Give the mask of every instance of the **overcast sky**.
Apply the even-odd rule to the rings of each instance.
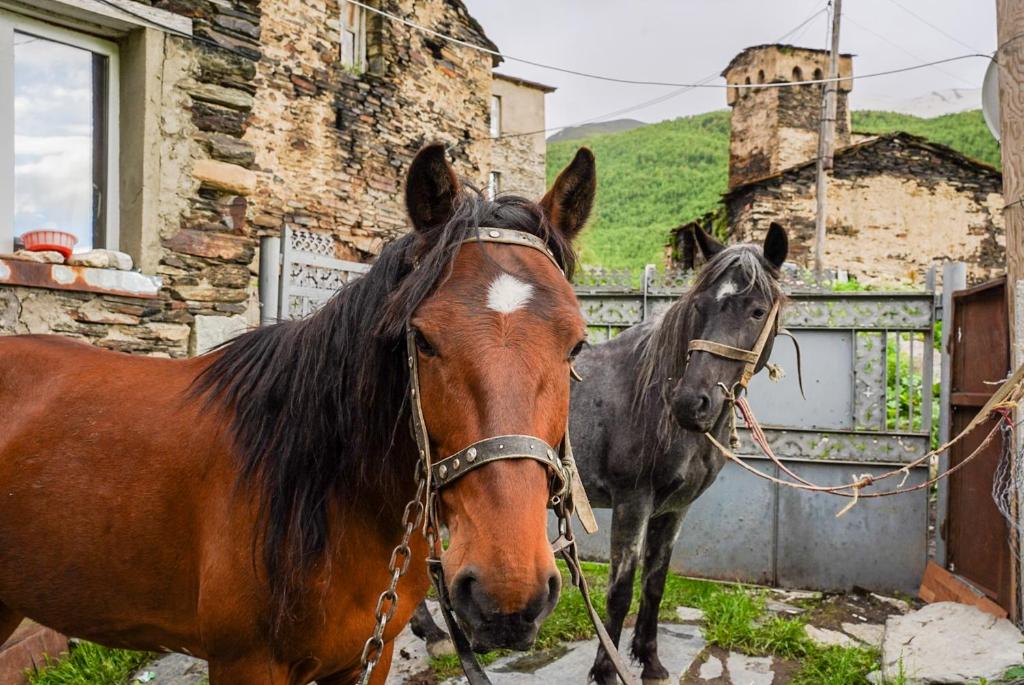
[[[827,4],[823,0],[527,0],[466,0],[467,6],[504,53],[567,68],[632,79],[689,82],[719,74],[733,56],[747,46],[774,42]],[[854,53],[854,75],[871,73],[976,52],[990,53],[996,46],[995,0],[844,0],[840,50]],[[506,59],[499,71],[559,87],[547,100],[547,127],[573,124],[670,93],[674,88],[616,84],[563,74]],[[906,73],[857,81],[850,98],[855,109],[877,109],[935,91],[980,88],[987,62],[975,58]],[[657,121],[726,107],[723,89],[688,91],[657,105],[612,117]],[[814,48],[827,48],[828,22],[823,12],[783,42]]]

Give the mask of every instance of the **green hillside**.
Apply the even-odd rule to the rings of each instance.
[[[599,188],[596,209],[579,246],[584,263],[608,267],[640,269],[646,263],[662,264],[668,230],[713,208],[726,188],[728,165],[729,111],[718,111],[654,124],[618,133],[599,135],[580,140],[549,143],[547,158],[549,182],[569,161],[579,146],[586,145],[594,151],[598,165]],[[951,147],[974,158],[999,167],[999,147],[986,128],[980,110],[927,119],[887,112],[852,112],[853,129],[859,132],[880,133],[902,130]]]

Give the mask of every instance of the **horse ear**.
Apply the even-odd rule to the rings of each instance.
[[[405,196],[407,211],[415,229],[421,231],[443,224],[450,218],[460,187],[456,174],[447,161],[445,147],[441,144],[432,144],[421,149],[414,159],[409,169],[406,182]]]
[[[715,238],[709,234],[697,225],[693,230],[693,235],[700,250],[706,261],[709,261],[720,252],[725,249],[725,246]]]
[[[586,223],[591,211],[596,191],[596,166],[594,154],[586,147],[579,149],[571,163],[561,172],[548,192],[539,203],[550,223],[568,240],[573,240]]]
[[[772,222],[767,232],[763,247],[765,259],[777,269],[781,268],[788,254],[788,238],[785,229],[778,223]]]

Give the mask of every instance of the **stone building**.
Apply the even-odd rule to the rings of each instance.
[[[260,237],[279,235],[285,226],[327,235],[338,258],[364,262],[407,227],[401,195],[404,173],[416,151],[430,140],[448,143],[456,169],[483,187],[493,169],[533,194],[544,182],[543,146],[527,136],[493,159],[490,124],[492,82],[511,126],[543,116],[543,87],[491,75],[499,60],[486,53],[439,39],[341,0],[6,0],[0,10],[0,69],[14,66],[13,92],[0,92],[0,141],[14,139],[16,145],[0,144],[0,333],[56,332],[114,350],[181,357],[198,352],[259,321],[258,269]],[[460,0],[372,0],[378,9],[464,41],[496,50]],[[47,253],[11,256],[15,238],[32,227],[74,228],[81,247],[105,248],[130,254],[136,269],[104,252],[77,255],[66,262]],[[32,169],[64,167],[75,173],[33,175]],[[61,101],[55,94],[72,92],[85,99]],[[520,110],[520,91],[529,94]]]
[[[495,72],[491,97],[491,135],[495,138],[492,150],[492,161],[488,179],[488,188],[493,191],[507,190],[530,198],[540,198],[546,189],[545,95],[556,90],[550,86]]]
[[[972,282],[1001,274],[1005,248],[1000,171],[939,144],[905,133],[869,136],[851,132],[847,96],[852,86],[852,59],[846,54],[841,58],[837,113],[837,146],[828,191],[827,239],[824,258],[828,268],[845,270],[861,282],[879,285],[920,281],[930,266],[950,260],[966,261]],[[695,222],[736,243],[761,240],[771,221],[783,223],[790,231],[790,259],[803,269],[812,267],[815,235],[817,129],[821,110],[822,85],[729,90],[728,103],[732,108],[729,183],[718,210],[674,230],[671,245],[672,260],[687,266],[695,257],[684,236]],[[820,78],[827,70],[827,52],[769,44],[747,49],[735,58],[723,73],[729,84],[779,83]]]

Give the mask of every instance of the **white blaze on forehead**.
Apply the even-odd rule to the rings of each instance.
[[[534,289],[533,285],[526,283],[507,273],[502,273],[489,285],[487,304],[490,309],[507,314],[514,312],[523,307],[529,302]]]
[[[720,301],[727,297],[736,293],[737,292],[737,288],[734,282],[730,280],[723,283],[719,288],[716,295],[716,300]]]

